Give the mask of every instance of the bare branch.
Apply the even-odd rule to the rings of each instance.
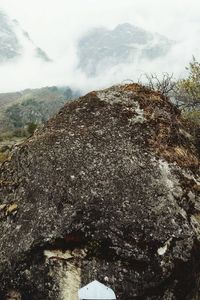
[[[153,73],[146,73],[142,75],[139,80],[140,84],[142,76],[144,77],[144,81],[146,86],[151,89],[159,92],[166,96],[170,96],[170,95],[173,91],[175,87],[176,83],[174,80],[174,75],[166,72],[162,74],[161,79],[157,74]]]

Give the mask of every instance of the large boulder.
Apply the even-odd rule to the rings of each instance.
[[[129,84],[91,93],[67,104],[60,112],[32,137],[14,150],[12,157],[1,166],[0,191],[0,227],[1,231],[0,248],[0,299],[45,300],[76,300],[78,289],[96,279],[112,288],[120,300],[143,299],[197,299],[198,295],[200,268],[200,246],[199,242],[200,226],[200,199],[199,158],[194,138],[184,125],[179,111],[163,96],[136,84]]]

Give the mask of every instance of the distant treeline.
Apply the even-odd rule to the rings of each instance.
[[[11,93],[5,94],[0,95],[2,105],[0,105],[0,139],[7,138],[11,136],[25,136],[33,133],[36,127],[41,124],[48,120],[51,116],[58,112],[61,107],[68,101],[77,97],[81,95],[79,91],[74,91],[68,87],[45,87],[45,88],[30,90],[32,89],[26,90],[20,93],[12,94],[13,101],[7,105],[6,104],[6,98],[11,99]]]

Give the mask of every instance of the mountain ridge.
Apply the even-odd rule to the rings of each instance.
[[[137,59],[152,61],[160,57],[164,57],[170,50],[174,42],[164,36],[157,33],[152,33],[141,28],[127,23],[123,23],[116,26],[115,28],[110,30],[106,28],[102,27],[92,29],[79,40],[77,53],[79,59],[78,68],[90,77],[98,75],[115,66],[121,64],[133,64]]]
[[[12,61],[18,60],[23,57],[26,52],[31,56],[39,59],[46,62],[51,62],[52,60],[50,59],[45,51],[36,45],[34,43],[30,37],[29,33],[22,28],[21,28],[20,24],[16,19],[12,20],[9,17],[4,11],[0,10],[0,63],[8,63]]]

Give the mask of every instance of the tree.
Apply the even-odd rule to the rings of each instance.
[[[200,108],[200,64],[193,55],[192,61],[189,64],[189,66],[185,68],[188,72],[188,77],[180,80],[176,83],[175,98],[182,102],[182,105],[183,109],[190,110],[195,110]]]
[[[152,90],[158,91],[164,95],[170,97],[173,92],[176,85],[173,74],[170,74],[166,72],[160,76],[154,73],[146,73],[142,75],[144,78],[145,86],[146,86]]]
[[[10,121],[11,123],[14,127],[15,128],[21,128],[23,125],[21,111],[20,106],[18,104],[14,104],[12,105],[6,109],[6,115]]]
[[[28,124],[28,126],[27,130],[30,135],[32,135],[35,131],[37,127],[37,124],[36,124],[32,122]]]

